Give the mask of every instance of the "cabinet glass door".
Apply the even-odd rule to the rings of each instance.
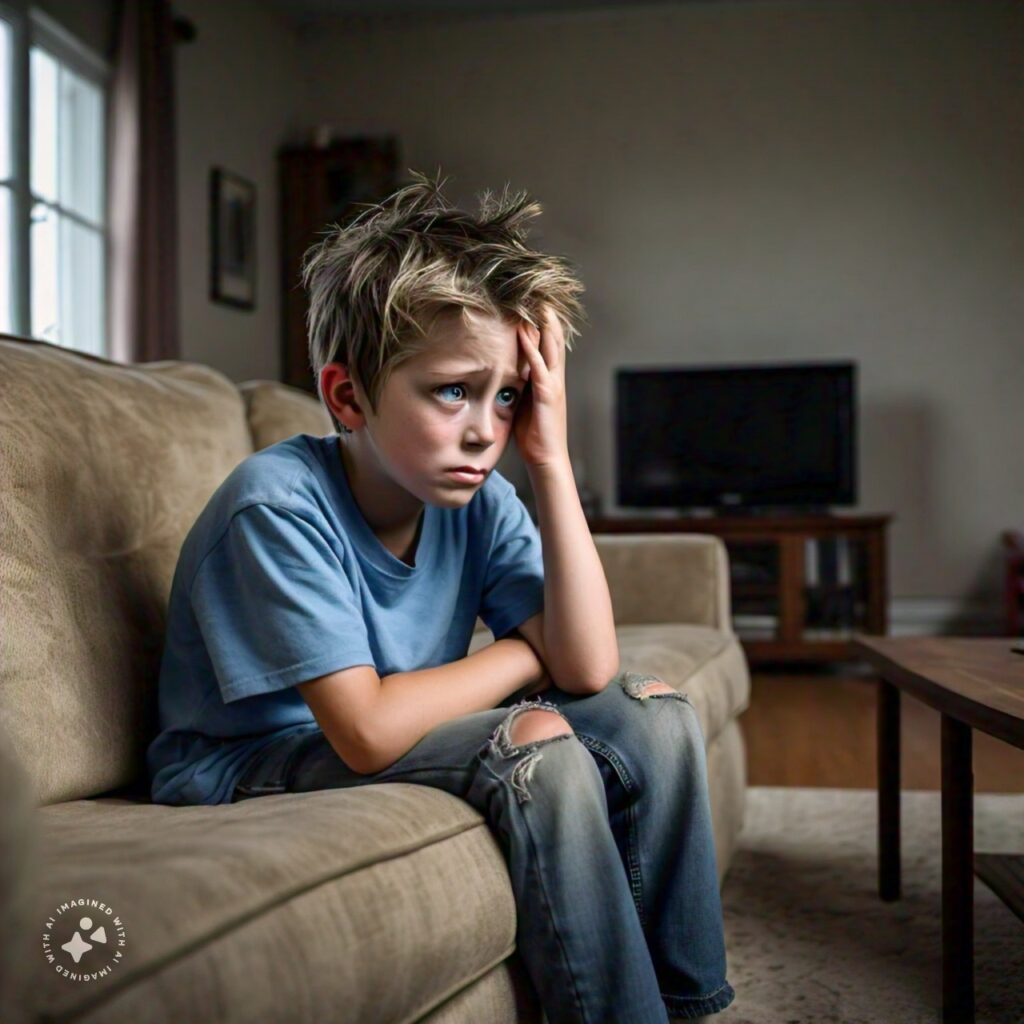
[[[868,590],[867,544],[859,538],[844,536],[819,537],[805,540],[805,582],[804,586],[805,614],[804,639],[809,640],[844,640],[867,629]]]
[[[728,542],[727,546],[729,555],[733,628],[741,641],[777,640],[780,618],[780,601],[779,590],[780,578],[779,547],[774,541],[764,542]]]

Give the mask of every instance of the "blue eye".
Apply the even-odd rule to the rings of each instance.
[[[461,384],[452,384],[448,385],[443,385],[435,389],[436,392],[441,392],[446,391],[452,389],[460,389],[465,390]]]
[[[514,388],[505,388],[498,394],[506,394],[511,396],[511,400],[504,405],[505,408],[510,408],[518,402],[519,394]],[[435,393],[441,393],[455,389],[464,392],[466,391],[465,386],[459,382],[454,384],[443,385],[434,389]]]

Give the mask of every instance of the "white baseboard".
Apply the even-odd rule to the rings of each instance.
[[[899,598],[891,600],[889,608],[889,633],[894,636],[907,635],[1000,635],[1004,628],[1004,612],[1000,605],[967,602],[956,598]]]
[[[1001,605],[966,602],[955,598],[901,598],[891,600],[889,607],[889,636],[931,635],[1000,636],[1004,627],[1004,611]],[[737,614],[734,618],[733,627],[746,639],[774,640],[778,624],[777,615]],[[818,639],[824,639],[827,633],[822,631]]]

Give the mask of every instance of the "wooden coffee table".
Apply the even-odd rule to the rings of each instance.
[[[1024,856],[973,854],[973,804],[972,729],[978,729],[1024,750],[1024,655],[1011,652],[1012,638],[920,637],[887,637],[860,635],[855,639],[855,648],[880,674],[878,697],[879,889],[883,901],[900,898],[900,693],[901,689],[941,713],[943,1010],[943,1022],[974,1022],[973,919],[973,874],[977,875],[1024,921]]]

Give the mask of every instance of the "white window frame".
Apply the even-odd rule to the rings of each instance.
[[[12,188],[11,239],[12,264],[10,269],[12,333],[31,337],[31,212],[34,204],[40,202],[57,210],[61,215],[86,224],[78,214],[36,196],[31,191],[30,163],[30,55],[32,47],[40,46],[102,91],[104,112],[101,151],[104,155],[102,221],[104,340],[104,355],[110,357],[110,240],[107,196],[110,168],[106,166],[110,117],[110,64],[51,17],[23,0],[0,0],[0,15],[12,26],[11,99],[13,120],[11,146],[12,178],[6,181]]]

